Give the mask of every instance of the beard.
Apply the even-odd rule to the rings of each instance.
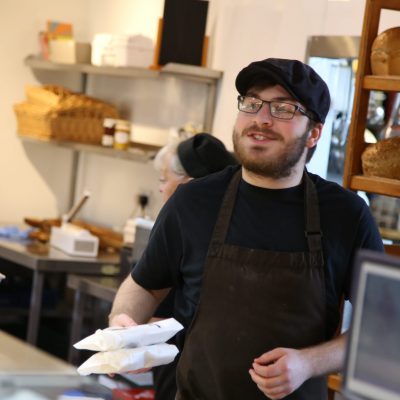
[[[283,152],[273,157],[263,154],[266,149],[262,146],[257,147],[255,144],[250,151],[240,144],[241,137],[249,131],[264,133],[273,136],[274,140],[280,141],[284,141],[283,136],[276,132],[266,129],[261,128],[253,124],[251,127],[245,129],[240,133],[234,129],[233,136],[234,151],[238,159],[244,168],[253,173],[261,176],[276,179],[285,178],[291,175],[293,169],[297,164],[303,155],[308,137],[309,130],[308,129],[299,137],[289,142]],[[259,155],[253,154],[259,152]]]

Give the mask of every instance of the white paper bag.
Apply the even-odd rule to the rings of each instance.
[[[112,351],[100,352],[93,355],[78,368],[78,373],[82,375],[88,375],[92,373],[101,374],[116,373],[120,373],[167,364],[173,361],[178,353],[178,350],[176,346],[163,343],[154,345],[131,349],[121,349]]]
[[[131,348],[151,345],[165,342],[175,335],[179,331],[184,328],[181,324],[173,318],[170,318],[153,323],[140,325],[132,327],[124,328],[107,328],[102,330],[98,330],[93,334],[74,344],[74,348],[96,351],[107,351],[125,348]]]

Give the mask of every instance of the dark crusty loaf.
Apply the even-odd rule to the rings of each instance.
[[[362,155],[362,166],[364,175],[369,176],[376,176],[396,179],[400,179],[400,137],[392,137],[394,138],[385,139],[370,145],[365,149]]]

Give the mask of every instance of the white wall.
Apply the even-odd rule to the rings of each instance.
[[[282,0],[278,2],[261,0],[217,0],[220,10],[218,24],[216,28],[216,42],[214,50],[214,67],[218,69],[224,69],[224,78],[214,126],[214,133],[229,144],[234,120],[232,110],[236,108],[236,90],[234,86],[234,81],[238,71],[252,61],[270,57],[291,58],[304,60],[306,51],[307,37],[315,35],[361,35],[364,0],[354,0],[347,2],[330,2],[326,0],[304,0],[300,1]],[[352,15],[348,18],[343,18],[343,15]]]
[[[22,99],[25,84],[38,82],[30,69],[23,65],[23,59],[26,55],[37,51],[37,32],[44,28],[46,19],[69,21],[74,24],[78,40],[90,40],[95,32],[125,32],[140,33],[155,38],[157,20],[162,14],[163,0],[70,0],[66,2],[58,0],[1,0],[0,5],[0,50],[3,57],[0,66],[0,75],[2,79],[2,93],[0,98],[2,146],[0,146],[0,179],[2,186],[0,221],[19,222],[24,216],[43,217],[53,217],[66,210],[68,203],[68,182],[70,178],[71,155],[68,150],[43,147],[33,144],[23,144],[17,137],[12,105]],[[271,57],[282,57],[304,59],[307,37],[311,35],[360,35],[364,8],[364,0],[337,1],[321,0],[211,0],[208,25],[208,31],[211,35],[210,67],[225,71],[219,92],[213,133],[224,140],[231,149],[231,133],[236,113],[236,91],[234,87],[234,80],[239,69],[256,59]],[[79,179],[79,190],[87,187],[96,193],[82,212],[82,216],[112,226],[121,225],[134,206],[134,198],[139,191],[147,190],[151,195],[152,206],[151,211],[154,216],[161,204],[157,191],[156,175],[151,165],[117,160],[86,154],[81,161],[81,169]],[[385,26],[398,26],[398,19],[391,15],[385,16]],[[195,103],[199,92],[195,88],[189,91],[189,101]],[[46,74],[46,79],[62,79],[59,75],[50,77]],[[116,96],[111,86],[110,93],[103,95]],[[129,88],[124,95],[133,91]]]
[[[30,69],[24,66],[23,60],[26,55],[38,51],[38,32],[46,28],[46,19],[65,20],[73,22],[77,28],[76,32],[80,37],[85,35],[87,12],[84,0],[71,0],[67,2],[50,0],[2,0],[0,4],[0,49],[1,59],[0,68],[1,84],[0,107],[1,112],[0,125],[1,138],[0,155],[0,179],[1,185],[0,208],[0,222],[22,222],[23,216],[42,217],[50,217],[58,214],[59,210],[65,207],[68,191],[66,184],[70,178],[69,172],[70,154],[64,150],[58,149],[46,149],[36,145],[22,143],[16,136],[16,123],[12,108],[13,104],[22,100],[24,96],[24,88],[26,84],[34,84],[36,81]]]
[[[88,0],[89,10],[87,17],[87,22],[90,34],[103,32],[112,33],[118,33],[141,34],[156,40],[158,19],[162,17],[164,1],[162,0]]]

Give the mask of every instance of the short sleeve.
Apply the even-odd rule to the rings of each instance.
[[[172,196],[159,213],[154,226],[150,235],[149,242],[142,256],[133,268],[131,274],[136,283],[147,289],[161,289],[171,287],[177,282],[180,262],[182,258],[182,236],[180,230],[179,218],[176,212],[176,207],[174,201],[174,196]]]

